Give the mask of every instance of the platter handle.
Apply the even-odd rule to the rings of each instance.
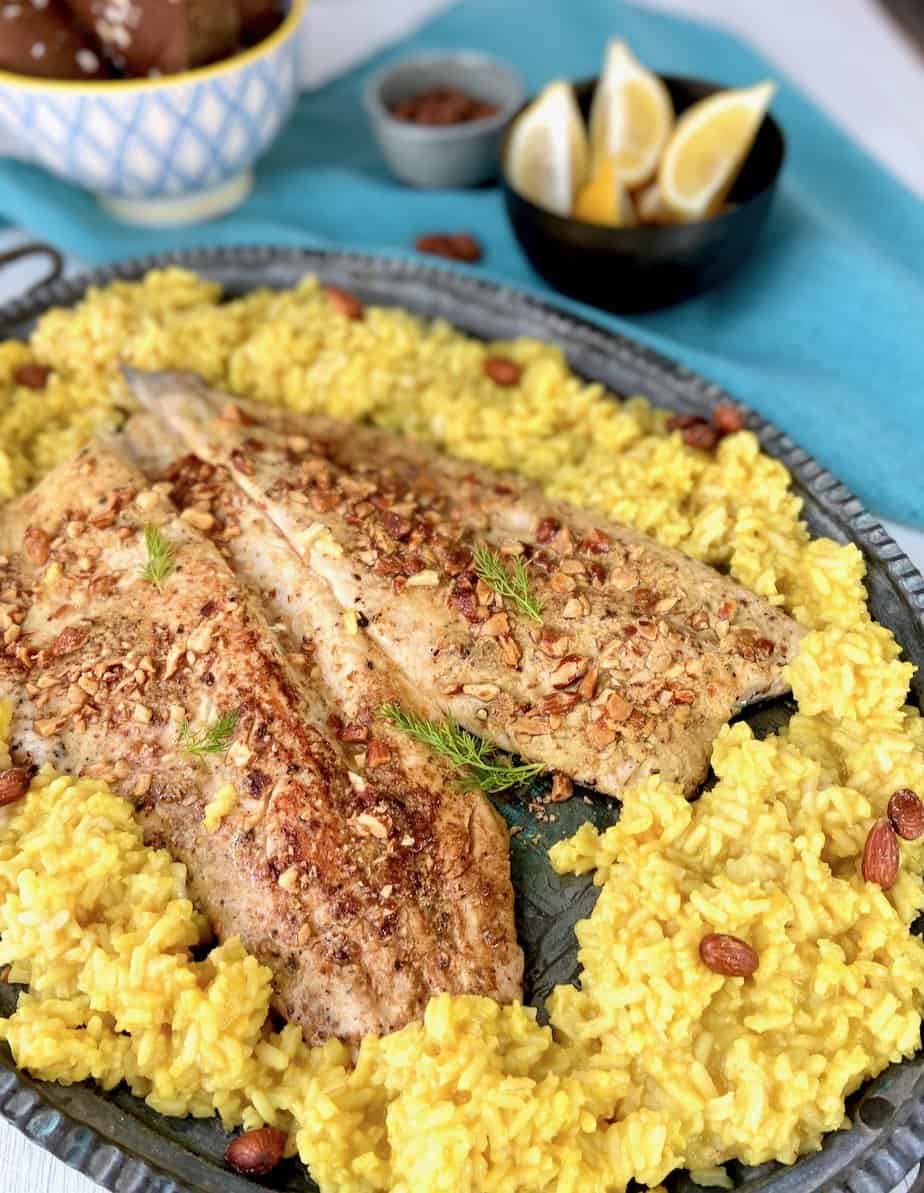
[[[31,297],[40,288],[57,280],[61,277],[64,267],[64,259],[58,251],[49,245],[37,242],[22,245],[0,254],[0,272],[10,264],[32,257],[44,257],[47,261],[47,268],[42,277],[28,288],[19,298],[24,299]]]

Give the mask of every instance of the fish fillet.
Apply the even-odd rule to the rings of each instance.
[[[226,471],[287,539],[309,570],[326,583],[342,609],[351,613],[408,680],[433,717],[449,716],[494,743],[614,796],[647,774],[658,773],[692,793],[707,773],[711,747],[722,725],[743,706],[787,691],[782,669],[794,656],[802,631],[786,615],[717,572],[632,531],[550,499],[518,478],[453,460],[383,432],[325,419],[303,418],[232,399],[182,375],[127,372],[135,397],[170,426],[194,454]],[[518,558],[527,562],[531,589],[542,605],[541,620],[533,621],[514,603],[497,595],[473,569],[473,553],[487,546],[509,570]]]
[[[18,765],[52,764],[62,771],[106,778],[134,800],[148,841],[168,848],[188,868],[191,893],[223,939],[236,934],[274,973],[277,1009],[302,1026],[309,1041],[391,1031],[418,1016],[435,992],[480,993],[506,1002],[519,996],[523,960],[515,938],[506,833],[484,797],[461,792],[443,766],[420,752],[399,754],[367,714],[378,684],[390,692],[383,663],[331,633],[330,655],[347,673],[374,668],[379,674],[344,693],[343,713],[313,671],[311,643],[296,614],[284,625],[282,603],[300,586],[302,567],[276,533],[262,555],[258,511],[239,547],[255,578],[247,589],[196,525],[195,508],[182,514],[120,451],[101,443],[87,449],[25,497],[0,509],[0,697],[13,701],[13,753]],[[183,746],[182,723],[199,733],[232,710],[238,716],[230,748],[196,757]],[[175,569],[159,590],[141,576],[146,558],[144,528],[156,525],[175,552]],[[205,806],[230,784],[237,803],[213,832],[205,826]],[[255,598],[269,569],[277,574],[278,596],[265,604]],[[277,633],[267,622],[266,610],[281,622]]]

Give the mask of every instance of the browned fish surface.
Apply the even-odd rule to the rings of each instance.
[[[308,569],[326,582],[341,607],[352,613],[428,704],[431,717],[448,715],[500,746],[613,794],[654,771],[692,792],[705,775],[713,741],[722,725],[746,703],[786,691],[782,668],[793,657],[801,632],[788,617],[718,573],[645,537],[550,500],[521,480],[458,462],[385,433],[322,419],[304,419],[231,400],[182,375],[130,375],[135,394],[203,459],[223,467],[296,548]],[[516,559],[527,560],[531,587],[543,608],[538,623],[495,593],[473,569],[476,548],[489,547],[509,569]]]
[[[188,866],[192,894],[223,937],[237,934],[274,971],[278,1009],[302,1025],[309,1041],[390,1031],[422,1013],[429,996],[441,991],[480,993],[505,1001],[518,996],[522,961],[515,938],[506,835],[484,798],[461,793],[433,759],[393,751],[363,702],[376,698],[372,679],[345,708],[356,727],[332,709],[312,669],[312,643],[293,618],[274,635],[260,606],[197,527],[196,502],[183,515],[115,450],[99,445],[47,478],[34,493],[0,510],[0,696],[14,702],[13,747],[17,764],[50,762],[61,770],[106,777],[135,800],[148,840],[163,845]],[[156,525],[175,553],[175,569],[158,588],[144,578],[144,528]],[[231,741],[215,753],[190,754],[181,729],[186,721],[197,735],[226,713],[236,714]],[[237,804],[212,833],[204,825],[205,804],[227,783],[237,792]],[[337,652],[332,627],[330,652],[351,671],[381,667],[369,654]],[[280,552],[259,564],[285,570],[287,556],[302,570],[276,534]]]

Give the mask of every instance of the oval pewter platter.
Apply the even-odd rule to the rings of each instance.
[[[25,338],[48,307],[75,304],[89,286],[137,278],[149,269],[180,264],[222,284],[231,297],[259,286],[289,288],[308,272],[356,292],[367,303],[402,306],[429,317],[439,316],[475,336],[499,340],[525,334],[561,346],[576,372],[618,393],[644,393],[660,406],[705,415],[728,394],[644,347],[515,290],[420,263],[347,253],[264,248],[231,248],[165,255],[136,260],[68,280],[52,279],[0,310],[1,338]],[[89,1084],[68,1088],[36,1081],[16,1070],[5,1046],[0,1051],[0,1114],[37,1144],[115,1193],[246,1193],[260,1188],[306,1192],[316,1188],[297,1162],[288,1162],[269,1178],[247,1180],[227,1170],[221,1158],[228,1139],[215,1123],[162,1118],[122,1089],[106,1095]],[[755,1193],[890,1193],[924,1155],[924,1053],[891,1068],[849,1101],[851,1127],[828,1136],[822,1150],[789,1167],[772,1164],[750,1169],[734,1163],[727,1167],[736,1187]],[[913,698],[922,704],[924,661],[924,579],[876,520],[842,484],[773,426],[752,414],[746,420],[767,453],[781,460],[791,473],[813,533],[856,544],[867,558],[870,604],[875,617],[894,630],[908,658],[919,667]],[[573,922],[588,915],[596,893],[588,878],[556,878],[544,857],[547,846],[590,818],[602,826],[619,815],[613,801],[592,798],[559,805],[556,825],[537,824],[520,801],[500,806],[509,821],[527,829],[512,839],[512,869],[517,892],[518,931],[527,957],[527,999],[537,1005],[558,982],[573,982],[577,975]],[[784,702],[749,717],[757,733],[780,724],[789,713]],[[0,1014],[10,1014],[18,991],[0,982]],[[696,1188],[683,1173],[667,1182],[678,1193]]]

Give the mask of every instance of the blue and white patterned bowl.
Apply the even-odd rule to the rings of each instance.
[[[41,164],[54,174],[89,191],[113,214],[131,222],[162,225],[194,222],[226,212],[246,198],[253,181],[252,166],[274,139],[294,106],[300,86],[299,40],[297,36],[308,0],[291,0],[285,20],[269,38],[240,55],[207,67],[165,78],[90,82],[48,81],[0,71],[0,151]]]

